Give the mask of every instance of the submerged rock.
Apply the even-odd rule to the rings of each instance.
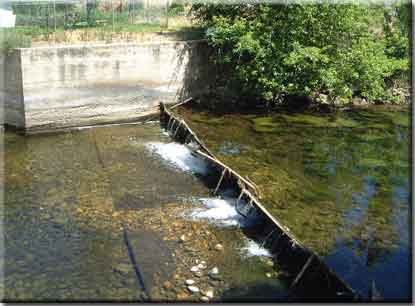
[[[223,247],[221,244],[216,244],[214,248],[215,248],[215,250],[219,251],[223,251],[224,248]]]
[[[190,292],[195,293],[199,292],[199,288],[195,286],[191,286],[191,285],[187,287]]]
[[[196,282],[195,281],[191,279],[188,279],[185,281],[186,285],[192,285]]]
[[[209,272],[209,275],[215,275],[219,274],[219,269],[217,267],[213,267]]]
[[[214,292],[212,288],[210,288],[208,289],[200,292],[202,293],[202,294],[210,299],[214,297]]]
[[[173,288],[173,284],[171,282],[167,281],[163,283],[163,287],[167,290],[171,289]]]

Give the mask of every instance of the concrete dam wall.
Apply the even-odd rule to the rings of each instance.
[[[171,103],[207,89],[209,76],[208,51],[204,41],[188,41],[184,42],[134,43],[75,46],[47,47],[16,49],[10,53],[0,56],[1,73],[0,90],[4,106],[3,123],[27,130],[33,131],[108,123],[136,121],[157,111],[159,101]]]

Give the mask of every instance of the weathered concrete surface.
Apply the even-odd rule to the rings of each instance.
[[[209,67],[198,67],[202,65],[207,66],[205,42],[193,41],[191,42],[174,42],[111,44],[76,46],[42,47],[16,50],[11,56],[7,56],[4,66],[6,71],[13,71],[12,75],[5,72],[5,123],[24,128],[29,131],[125,121],[134,121],[155,111],[160,101],[172,102],[206,88]]]
[[[25,125],[24,103],[23,98],[22,77],[21,72],[21,59],[19,50],[15,50],[14,52],[6,55],[0,53],[0,98],[1,112],[0,116],[1,124],[7,123],[14,126],[20,127],[24,127]]]

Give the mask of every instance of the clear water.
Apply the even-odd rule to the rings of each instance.
[[[297,238],[324,258],[327,264],[363,296],[368,296],[373,281],[377,289],[386,300],[408,300],[411,295],[411,229],[410,210],[411,206],[410,165],[410,119],[408,110],[383,107],[371,107],[330,115],[306,113],[240,114],[213,113],[182,108],[178,111],[221,160],[248,177],[258,185],[263,202],[270,212],[290,228]]]
[[[194,220],[187,217],[196,210],[202,213],[209,210],[202,203],[203,199],[209,199],[209,190],[200,178],[200,171],[206,167],[194,158],[185,147],[171,142],[170,138],[159,127],[158,123],[139,125],[108,126],[56,134],[23,136],[9,132],[4,133],[5,185],[3,220],[3,231],[5,236],[4,277],[5,301],[140,301],[147,298],[132,264],[126,241],[125,234],[139,266],[148,292],[158,291],[166,280],[172,280],[182,260],[193,260],[188,253],[180,253],[179,259],[173,255],[181,251],[182,245],[178,240],[179,235],[170,229],[180,216],[169,216],[176,221],[163,221],[161,214],[166,205],[182,203],[185,209],[181,210],[183,228],[189,223],[202,224],[205,220]],[[222,228],[208,220],[208,228],[218,236],[225,247],[223,254],[213,258],[211,263],[219,267],[224,283],[214,292],[221,292],[217,299],[245,300],[256,297],[256,291],[249,289],[260,282],[261,298],[280,299],[286,294],[286,287],[277,277],[269,278],[265,272],[273,271],[264,261],[261,253],[251,257],[241,253],[247,247],[257,251],[256,244],[247,240],[238,228]],[[152,300],[159,300],[171,295],[153,295]],[[150,230],[145,223],[151,221],[155,230]]]

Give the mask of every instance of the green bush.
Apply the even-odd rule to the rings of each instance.
[[[17,48],[26,48],[31,46],[31,37],[17,30],[13,29],[2,29],[4,30],[0,30],[0,52],[2,52],[6,53],[11,52],[12,49]]]
[[[244,96],[264,99],[268,101],[276,101],[281,97],[287,95],[295,95],[316,97],[322,94],[328,95],[330,102],[339,99],[348,100],[357,94],[370,100],[388,100],[392,102],[395,98],[387,85],[389,79],[409,74],[409,41],[405,31],[408,25],[396,12],[403,11],[402,6],[390,6],[386,7],[348,4],[337,5],[321,3],[312,4],[269,5],[261,4],[226,5],[222,4],[194,5],[192,14],[206,29],[206,35],[209,43],[216,51],[216,60],[218,64],[227,66],[231,72],[231,78],[226,81],[228,85],[236,86]],[[382,22],[388,15],[393,21],[388,21],[389,33]]]

